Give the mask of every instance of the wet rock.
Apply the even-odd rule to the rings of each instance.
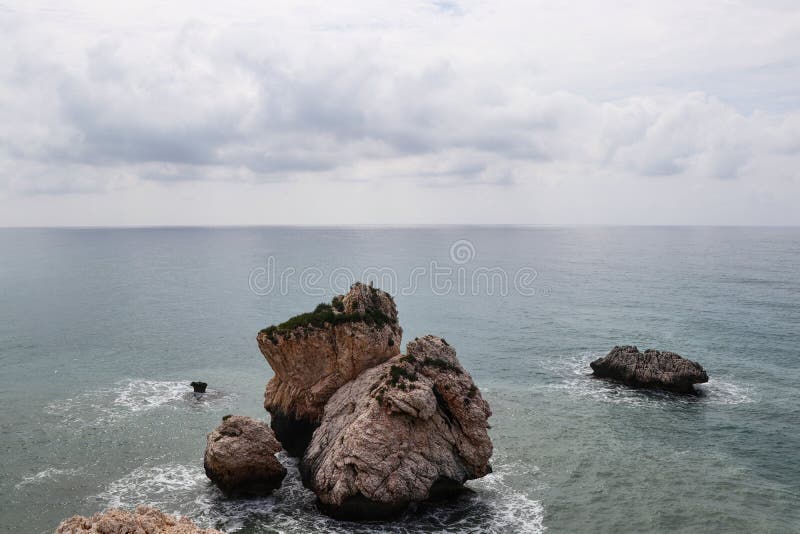
[[[595,376],[617,380],[627,385],[638,387],[660,389],[682,393],[694,393],[694,384],[708,382],[708,376],[701,365],[671,352],[649,349],[642,353],[634,346],[616,346],[605,357],[597,359],[590,364]]]
[[[120,509],[111,509],[103,513],[98,513],[90,517],[75,516],[62,522],[55,530],[55,534],[78,534],[87,533],[110,534],[223,534],[217,529],[202,529],[198,527],[188,518],[178,518],[163,513],[152,507],[141,505],[133,512]]]
[[[464,481],[481,477],[492,471],[489,462],[492,452],[492,444],[487,432],[490,409],[470,377],[457,360],[455,350],[442,339],[434,336],[426,336],[409,343],[406,356],[398,356],[365,372],[342,387],[328,400],[320,426],[315,433],[300,465],[304,483],[316,493],[320,507],[326,514],[345,519],[380,519],[400,513],[412,502],[447,497],[462,490]]]
[[[400,354],[402,330],[398,323],[396,306],[390,295],[369,285],[355,283],[347,294],[335,297],[330,304],[321,304],[312,312],[293,317],[284,323],[264,329],[257,336],[258,345],[275,374],[266,386],[264,407],[271,413],[271,426],[288,453],[294,456],[301,456],[321,418],[325,404],[339,388],[365,370]]]
[[[280,486],[287,471],[274,455],[281,450],[281,445],[267,424],[249,417],[232,415],[226,416],[218,427],[208,435],[204,461],[205,474],[227,495],[238,496],[259,496],[268,494]]]
[[[196,381],[192,381],[190,385],[195,393],[205,393],[207,388],[207,383],[203,382]]]

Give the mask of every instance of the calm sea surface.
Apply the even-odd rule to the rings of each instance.
[[[451,227],[410,229],[362,228],[323,229],[295,228],[66,230],[0,230],[0,532],[51,532],[61,519],[110,507],[150,503],[230,532],[646,532],[799,532],[800,523],[800,228],[509,228]],[[303,489],[293,468],[278,493],[262,500],[227,500],[207,481],[201,468],[206,434],[229,412],[268,419],[262,407],[263,388],[272,373],[255,344],[258,329],[308,310],[364,271],[380,277],[376,284],[395,293],[405,341],[430,332],[447,338],[493,408],[494,474],[470,484],[476,494],[451,504],[415,509],[396,522],[362,525],[331,521],[315,511],[313,495]],[[630,390],[590,378],[588,363],[619,343],[672,350],[702,363],[711,377],[702,397],[688,398]],[[211,393],[199,401],[188,391],[190,380],[208,381]]]

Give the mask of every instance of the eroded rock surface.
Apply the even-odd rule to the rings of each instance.
[[[218,427],[208,435],[204,461],[205,474],[227,495],[246,496],[256,496],[268,494],[279,487],[287,471],[275,456],[282,448],[271,429],[266,423],[244,416],[226,416]]]
[[[111,509],[103,513],[98,513],[90,517],[75,516],[62,522],[55,530],[55,534],[80,534],[87,533],[110,534],[224,534],[220,531],[215,529],[202,529],[198,527],[188,518],[179,518],[163,513],[156,509],[148,506],[140,505],[132,512],[120,509]]]
[[[675,353],[650,349],[642,353],[634,346],[616,346],[605,357],[597,359],[590,364],[595,376],[614,379],[631,386],[661,389],[683,393],[690,393],[694,391],[693,384],[704,383],[708,381],[708,376],[700,364],[682,357]]]
[[[328,401],[320,426],[315,432],[301,464],[304,483],[316,493],[322,510],[335,517],[354,519],[373,519],[387,517],[401,512],[409,503],[439,497],[460,489],[465,481],[481,477],[492,471],[489,462],[492,452],[492,444],[487,432],[490,409],[469,375],[459,364],[454,349],[437,336],[426,336],[407,344],[407,356],[399,356],[364,372],[357,378],[341,387]]]
[[[400,354],[402,330],[398,323],[395,303],[389,294],[365,284],[355,283],[347,294],[335,297],[330,305],[322,304],[313,312],[295,317],[279,325],[262,330],[257,337],[259,348],[276,374],[266,386],[264,407],[271,413],[271,426],[288,453],[294,456],[301,456],[321,418],[325,403],[343,385],[368,369]]]

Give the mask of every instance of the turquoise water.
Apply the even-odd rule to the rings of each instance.
[[[167,511],[189,515],[201,524],[238,532],[698,532],[795,532],[800,530],[800,338],[800,229],[794,228],[449,228],[0,230],[0,500],[0,532],[50,532],[63,517],[149,502]],[[394,285],[405,341],[429,332],[447,338],[490,402],[495,474],[470,484],[476,494],[448,505],[420,507],[395,522],[365,525],[332,522],[316,512],[312,495],[302,488],[293,470],[275,496],[253,501],[226,500],[206,480],[201,467],[205,436],[227,412],[267,418],[261,406],[264,385],[272,373],[254,343],[257,330],[332,297],[331,272],[344,285],[350,273],[360,277],[368,267],[384,276],[377,285]],[[689,398],[631,390],[589,378],[588,363],[618,343],[672,350],[703,363],[711,378],[700,397]],[[508,275],[508,289],[490,294],[485,277],[469,283],[482,267]],[[208,381],[211,393],[200,401],[187,392],[190,380]],[[269,266],[289,279],[285,287],[268,288]],[[452,270],[437,280],[448,284],[431,286],[433,267]]]

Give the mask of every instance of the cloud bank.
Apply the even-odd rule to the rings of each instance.
[[[498,222],[626,222],[600,216],[556,217],[547,209],[531,214],[517,198],[546,197],[564,212],[588,194],[646,207],[654,195],[662,195],[675,217],[660,222],[736,222],[799,223],[799,216],[774,212],[792,207],[800,189],[800,10],[790,2],[639,2],[621,7],[618,3],[578,2],[556,9],[543,2],[301,3],[138,3],[124,8],[93,2],[19,2],[0,9],[0,27],[7,45],[0,52],[0,196],[9,209],[1,224],[35,224],[35,214],[17,220],[23,205],[52,214],[73,201],[133,205],[144,191],[187,194],[243,194],[316,189],[341,202],[351,195],[404,190],[386,221],[377,213],[360,220],[335,220],[330,222],[494,222],[457,216],[458,210],[398,217],[403,204],[429,194],[474,197],[474,190],[506,204],[512,212],[498,211]],[[254,216],[243,222],[325,222],[304,219],[302,201],[296,200],[295,217],[285,221]],[[680,214],[680,206],[701,210],[708,205],[708,220]],[[44,217],[41,221],[69,222],[68,207],[62,217]],[[103,215],[97,224],[126,223]],[[155,214],[152,223],[179,222]],[[481,204],[469,200],[470,212]]]

